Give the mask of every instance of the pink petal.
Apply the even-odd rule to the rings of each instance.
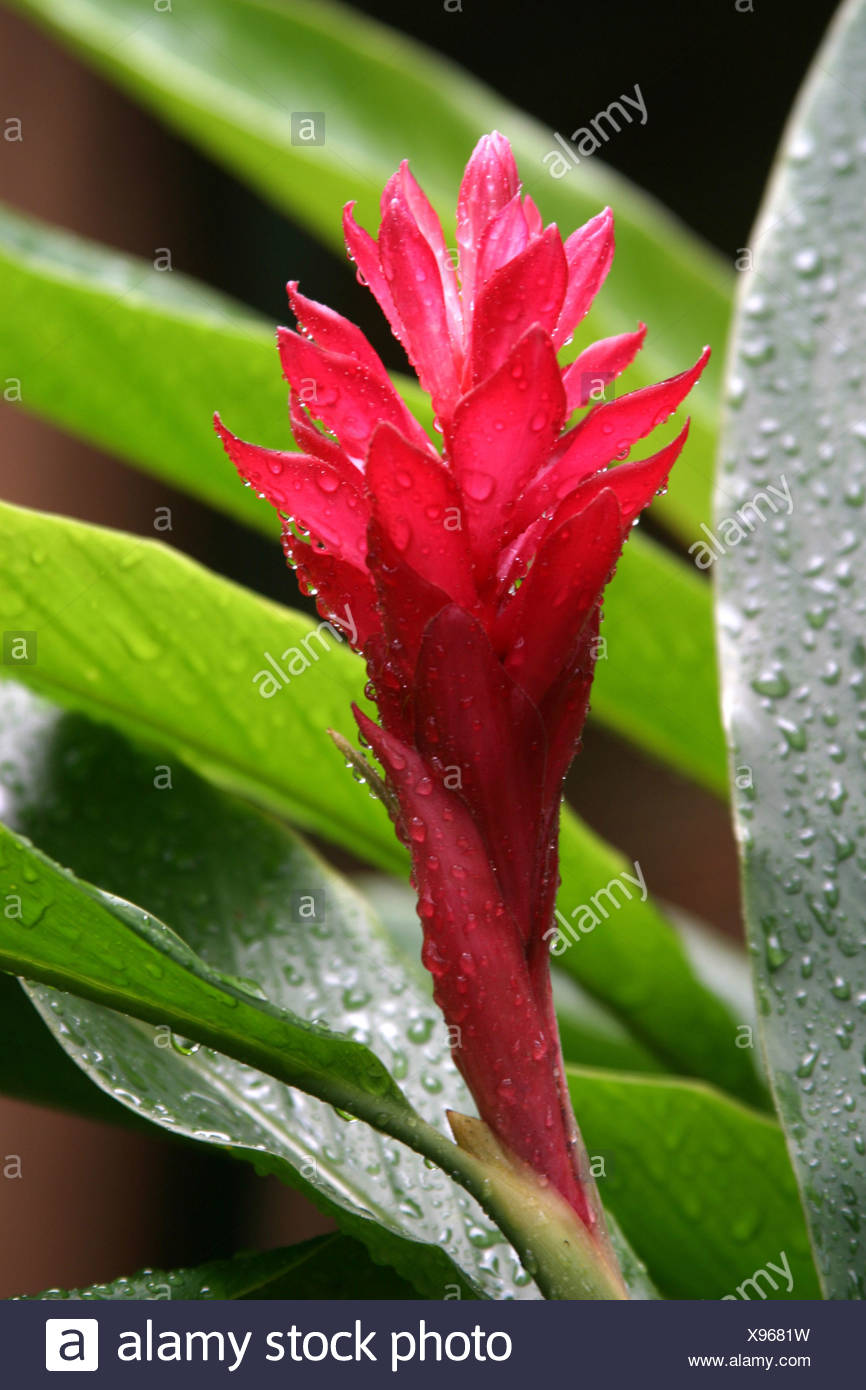
[[[505,666],[537,705],[579,649],[581,635],[616,564],[627,533],[615,496],[608,488],[591,501],[581,513],[567,521],[545,539],[528,574],[515,595],[507,601],[497,622],[494,644],[503,657]]]
[[[478,604],[463,518],[462,499],[453,478],[429,451],[421,452],[390,426],[384,424],[374,433],[365,470],[372,512],[404,559],[421,577],[440,587],[457,602],[471,608]]]
[[[285,377],[313,416],[321,420],[337,437],[346,453],[360,463],[364,459],[374,430],[381,421],[388,421],[421,446],[430,446],[423,432],[393,387],[381,379],[357,359],[320,348],[300,335],[282,327],[278,331],[278,343]]]
[[[562,347],[573,333],[577,324],[584,318],[610,267],[614,253],[613,214],[607,207],[603,212],[572,233],[565,242],[565,255],[568,267],[568,286],[553,336],[557,348]]]
[[[541,327],[531,327],[498,369],[460,401],[448,439],[448,455],[463,496],[469,534],[480,573],[490,572],[493,559],[503,543],[503,531],[510,521],[516,500],[543,464],[560,432],[565,413],[565,398],[556,356],[548,337]]]
[[[305,297],[297,289],[297,282],[289,282],[287,288],[290,304],[296,317],[298,331],[307,337],[313,338],[320,347],[355,359],[360,362],[382,381],[391,384],[384,365],[360,328],[328,307]]]
[[[603,490],[608,489],[617,497],[624,523],[630,527],[640,513],[667,484],[669,474],[688,437],[690,421],[686,421],[684,428],[676,438],[657,453],[643,460],[628,462],[600,472],[585,480],[563,501],[554,516],[551,529],[561,525],[571,515],[575,515]]]
[[[526,195],[524,199],[524,211],[527,223],[528,230],[531,238],[534,238],[541,233],[543,226],[543,220],[539,209],[530,195]]]
[[[490,221],[518,192],[520,186],[516,165],[508,140],[495,131],[478,142],[467,164],[459,192],[457,207],[457,238],[460,260],[460,273],[465,322],[468,323],[475,304],[477,259],[484,231]]]
[[[358,486],[363,480],[349,464],[343,474],[336,468],[303,454],[275,451],[244,442],[227,430],[217,417],[216,428],[227,453],[241,475],[279,511],[292,518],[307,530],[333,554],[359,567],[364,567],[366,551],[366,531],[370,507]]]
[[[579,482],[628,452],[635,442],[666,421],[686,396],[699,377],[710,355],[710,348],[705,348],[695,365],[688,370],[663,382],[646,387],[594,408],[563,440],[563,447],[552,465],[528,488],[519,508],[520,519],[525,524],[573,491]]]
[[[542,817],[546,737],[537,709],[501,665],[480,622],[454,603],[437,614],[426,627],[415,674],[416,743],[423,757],[452,777],[459,776],[460,794],[469,806],[485,840],[488,856],[496,868],[503,897],[522,931],[529,933],[538,851],[537,836]]]
[[[515,344],[530,327],[537,324],[549,334],[559,317],[567,282],[567,267],[561,240],[555,227],[549,227],[521,253],[494,273],[479,292],[473,323],[470,357],[470,382],[475,385],[494,372],[504,361]]]
[[[484,284],[498,269],[524,250],[530,240],[526,216],[518,194],[513,199],[492,219],[483,233],[478,261],[478,273],[479,283]]]
[[[563,374],[563,382],[566,390],[569,416],[575,409],[587,405],[594,395],[599,394],[610,381],[616,379],[631,363],[643,344],[647,327],[641,323],[637,330],[597,341],[580,354]]]
[[[462,346],[452,336],[440,270],[434,253],[415,220],[405,197],[401,194],[390,198],[385,209],[379,237],[381,263],[404,331],[403,344],[425,390],[431,395],[436,413],[442,416],[450,415],[458,389]]]
[[[404,330],[381,266],[378,244],[372,236],[355,221],[353,211],[356,203],[350,202],[345,206],[343,214],[343,226],[345,242],[350,259],[356,264],[358,280],[368,286],[375,297],[387,319],[395,337],[403,344],[405,337]]]
[[[400,186],[410,211],[433,253],[440,271],[450,335],[454,344],[463,344],[463,316],[455,266],[446,244],[440,221],[431,203],[412,174],[407,161],[401,164],[399,174]]]

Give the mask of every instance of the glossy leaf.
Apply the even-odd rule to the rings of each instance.
[[[731,744],[746,907],[768,1059],[777,1102],[801,1184],[827,1298],[866,1298],[866,1246],[860,1229],[866,1214],[866,946],[863,929],[866,805],[863,748],[866,676],[863,504],[866,499],[866,415],[863,380],[866,261],[863,238],[866,160],[856,137],[863,127],[862,75],[866,56],[866,7],[859,1],[843,6],[796,108],[754,237],[754,269],[742,284],[715,527],[730,543],[718,562],[725,711]]]
[[[605,1204],[613,1211],[634,1250],[649,1262],[654,1279],[664,1297],[678,1299],[762,1298],[807,1300],[820,1297],[803,1214],[781,1130],[774,1122],[702,1085],[663,1078],[626,1076],[569,1069],[570,1090]],[[759,1278],[756,1290],[745,1283],[772,1261],[782,1272]]]
[[[177,271],[159,273],[150,262],[131,257],[0,207],[0,276],[6,313],[0,359],[4,373],[23,381],[21,406],[254,527],[274,535],[274,517],[239,480],[214,437],[212,419],[217,407],[239,433],[292,448],[286,410],[287,388],[280,372],[274,326],[239,304]],[[429,410],[421,390],[406,377],[398,382],[421,420]]]
[[[25,383],[21,405],[278,540],[279,526],[273,511],[242,486],[214,437],[211,422],[215,407],[238,434],[282,448],[291,447],[285,407],[286,393],[274,344],[274,328],[228,300],[180,275],[156,272],[151,266],[5,211],[0,211],[0,279],[6,311],[0,357],[0,378],[14,376]],[[715,661],[708,587],[692,572],[639,533],[631,539],[609,600],[593,705],[595,717],[688,776],[719,792],[726,788],[723,744],[715,697]],[[429,402],[407,377],[397,383],[418,418],[429,423]],[[287,576],[286,598],[293,592]]]
[[[483,132],[497,128],[511,139],[526,188],[538,202],[545,220],[556,220],[566,234],[610,204],[617,217],[618,254],[614,273],[594,315],[595,338],[634,329],[638,316],[651,328],[636,374],[638,384],[667,376],[689,364],[707,340],[721,353],[729,312],[730,278],[715,255],[655,203],[595,158],[573,169],[551,132],[517,111],[458,68],[392,30],[326,0],[283,6],[260,0],[176,0],[171,13],[143,14],[138,0],[17,0],[17,5],[168,123],[335,246],[342,247],[339,209],[357,198],[359,218],[370,224],[377,214],[380,189],[406,156],[439,211],[450,238],[460,173],[473,146]],[[718,380],[718,355],[702,396],[695,396],[690,465],[679,470],[665,509],[670,523],[688,535],[708,513],[715,425],[713,382]],[[293,137],[292,112],[322,113],[315,144]]]
[[[228,1259],[210,1261],[197,1267],[167,1271],[146,1269],[130,1277],[73,1290],[51,1289],[34,1296],[32,1301],[79,1300],[85,1301],[168,1300],[264,1300],[357,1299],[361,1287],[365,1298],[412,1300],[419,1297],[413,1286],[394,1272],[373,1262],[362,1243],[342,1235],[325,1235],[286,1248],[255,1254],[241,1254]]]
[[[0,967],[86,995],[80,998],[39,983],[29,991],[59,1043],[110,1097],[171,1132],[229,1148],[306,1191],[349,1232],[438,1298],[449,1282],[502,1296],[516,1263],[489,1220],[446,1176],[392,1140],[311,1098],[314,1094],[383,1125],[414,1113],[403,1095],[411,1090],[420,1109],[446,1133],[445,1108],[472,1108],[448,1053],[446,1032],[432,1003],[415,986],[360,899],[283,826],[206,785],[178,763],[171,768],[171,787],[156,785],[153,753],[128,746],[117,734],[51,708],[18,687],[0,686],[5,817],[77,871],[75,879],[0,826]],[[495,1245],[501,1246],[499,1279],[485,1272]],[[83,879],[103,883],[108,892],[88,888]],[[451,1262],[449,1244],[466,1277]]]
[[[157,739],[207,774],[389,869],[404,870],[405,858],[381,805],[354,786],[325,740],[329,726],[353,738],[349,700],[357,694],[361,669],[357,659],[307,620],[220,579],[160,544],[0,505],[0,593],[10,625],[37,634],[36,660],[14,668],[29,685],[137,736]],[[756,1094],[755,1071],[747,1054],[734,1046],[737,1020],[696,975],[678,939],[659,911],[634,891],[603,926],[564,954],[563,966],[622,1018],[628,1029],[679,1069],[708,1077],[748,1097]],[[569,813],[563,817],[561,906],[566,918],[631,866]],[[281,664],[289,688],[280,687],[266,654]],[[272,694],[263,699],[267,672]]]

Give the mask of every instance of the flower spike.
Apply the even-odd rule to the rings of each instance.
[[[603,595],[634,521],[666,483],[689,429],[646,458],[624,462],[635,444],[668,418],[696,384],[710,352],[672,379],[596,404],[598,389],[625,371],[643,344],[646,326],[594,343],[565,367],[557,359],[604,282],[614,254],[613,216],[607,208],[565,240],[521,191],[511,146],[497,133],[483,137],[470,158],[458,196],[455,267],[438,217],[405,162],[385,187],[377,237],[356,224],[351,203],[343,212],[347,249],[431,397],[442,439],[437,450],[407,409],[361,329],[288,285],[299,331],[279,330],[280,358],[291,388],[290,417],[300,453],[282,453],[242,442],[216,422],[227,453],[242,476],[282,514],[286,555],[328,619],[347,614],[353,642],[366,661],[380,723],[355,710],[359,731],[384,772],[377,788],[411,854],[423,938],[422,955],[452,1037],[454,1058],[478,1105],[480,1122],[457,1117],[459,1132],[523,1176],[530,1173],[579,1223],[581,1250],[595,1250],[609,1272],[615,1265],[568,1096],[551,994],[548,953],[555,930],[558,816],[563,778],[580,740],[588,709]]]

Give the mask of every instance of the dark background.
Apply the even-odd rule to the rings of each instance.
[[[729,264],[747,240],[778,139],[797,88],[833,10],[833,0],[657,0],[653,3],[556,4],[525,0],[421,0],[412,5],[392,2],[356,6],[439,49],[551,127],[567,135],[638,82],[648,111],[647,124],[627,126],[605,147],[604,157],[713,243]],[[150,260],[154,247],[171,247],[173,265],[249,303],[273,320],[286,320],[283,285],[291,274],[314,296],[368,319],[364,297],[346,267],[17,17],[0,10],[0,86],[3,114],[21,116],[27,133],[26,159],[1,151],[2,198],[23,210]],[[255,1179],[225,1159],[0,1100],[0,1152],[22,1155],[24,1179],[0,1182],[0,1296],[108,1279],[141,1266],[193,1263],[246,1246],[282,1243],[326,1228],[319,1217],[274,1183]],[[640,863],[653,890],[737,934],[736,860],[725,808],[591,727],[570,791],[586,818]],[[3,429],[0,494],[12,500],[152,535],[152,485],[146,478],[6,406],[1,408]],[[295,596],[279,550],[186,498],[175,496],[173,541],[211,566],[288,602]]]

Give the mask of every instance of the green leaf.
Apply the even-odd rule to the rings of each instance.
[[[362,901],[285,827],[208,786],[179,764],[172,768],[172,787],[154,786],[154,754],[79,716],[54,710],[16,686],[0,686],[4,815],[78,872],[76,879],[0,826],[0,967],[42,982],[29,991],[55,1038],[104,1092],[172,1133],[225,1147],[303,1189],[343,1226],[432,1297],[443,1297],[449,1283],[475,1293],[537,1295],[496,1228],[447,1177],[383,1134],[339,1116],[331,1104],[414,1139],[427,1132],[403,1094],[440,1130],[431,1157],[458,1152],[446,1139],[445,1109],[467,1110],[472,1104],[454,1068],[441,1016],[403,967]],[[497,1269],[486,1269],[498,1244]],[[321,920],[308,922],[310,904]]]
[[[713,966],[691,949],[648,897],[643,902],[638,864],[631,864],[572,816],[562,816],[560,860],[563,881],[558,900],[559,940],[555,948],[554,965],[609,1007],[627,1026],[630,1034],[671,1070],[705,1078],[754,1105],[766,1104],[765,1088],[749,1049],[737,1045],[740,1029],[751,1020],[729,1002],[727,983],[715,981]],[[590,890],[586,868],[591,855],[593,882]]]
[[[212,432],[211,419],[216,407],[237,434],[277,447],[291,447],[285,416],[285,390],[274,345],[274,327],[178,273],[159,273],[153,267],[0,209],[0,278],[6,310],[0,377],[21,380],[23,406],[271,536],[277,545],[280,526],[272,510],[242,486]],[[633,536],[609,598],[593,706],[596,717],[655,756],[719,793],[726,790],[724,749],[715,696],[715,660],[708,586],[693,572],[643,536]],[[428,423],[429,403],[414,383],[400,377],[398,385],[417,416]]]
[[[85,240],[0,206],[0,272],[6,315],[0,362],[3,376],[20,381],[22,407],[267,534],[279,537],[273,512],[244,487],[219,446],[211,423],[218,408],[237,433],[282,448],[293,448],[286,417],[287,390],[275,347],[275,327],[248,309],[179,272],[158,272],[152,264]],[[403,376],[395,380],[422,421],[430,405],[415,381]]]
[[[802,1189],[827,1298],[866,1298],[862,1222],[866,1213],[866,1100],[866,949],[863,932],[866,808],[863,749],[866,669],[864,634],[863,504],[866,499],[866,422],[862,367],[865,351],[866,253],[863,236],[866,165],[858,135],[863,129],[862,75],[866,56],[866,6],[844,5],[798,101],[755,233],[753,271],[742,284],[717,504],[717,530],[745,506],[744,536],[718,562],[724,699],[735,780],[745,897],[766,1048],[775,1094]]]
[[[228,1300],[258,1299],[265,1300],[357,1299],[361,1289],[365,1298],[411,1300],[419,1298],[413,1286],[392,1271],[373,1262],[363,1245],[344,1235],[323,1235],[286,1248],[207,1262],[197,1267],[165,1271],[148,1269],[130,1277],[74,1290],[51,1289],[20,1301],[91,1300],[97,1301]]]
[[[330,1019],[357,1052],[368,1042],[439,1132],[411,1119],[403,1129],[385,1097],[371,1118],[462,1179],[474,1173],[443,1133],[447,1109],[469,1110],[472,1105],[451,1059],[446,1031],[437,1011],[357,896],[278,823],[226,797],[180,767],[170,788],[152,786],[153,753],[127,745],[117,734],[46,706],[18,686],[2,691],[0,760],[6,811],[19,830],[29,830],[84,874],[136,896],[178,928],[221,980],[279,1004],[283,1021]],[[363,1240],[376,1260],[390,1262],[426,1295],[538,1296],[496,1228],[446,1176],[390,1140],[273,1081],[257,1070],[191,1044],[191,1039],[214,1040],[207,1013],[175,1034],[177,987],[162,979],[162,1024],[148,1028],[139,1020],[153,1015],[141,988],[126,991],[135,1019],[96,1004],[148,961],[137,942],[123,942],[110,927],[112,954],[99,936],[87,937],[88,952],[66,968],[63,984],[86,991],[89,1001],[37,985],[29,990],[51,1031],[97,1085],[138,1114],[181,1136],[216,1144],[302,1188],[347,1231]],[[43,978],[55,944],[56,905],[30,930],[21,926],[38,912],[37,892],[63,875],[31,850],[18,875],[0,875],[5,904],[18,903],[0,947]],[[245,1064],[261,1035],[261,1020],[245,1018],[242,1045],[221,1024],[223,1044]],[[80,899],[74,928],[95,925],[90,906],[97,891],[65,878]],[[640,1265],[623,1241],[618,1242],[638,1296],[646,1296]],[[37,939],[28,963],[16,935]],[[270,1070],[286,1081],[286,1062],[265,1058]],[[189,951],[172,931],[173,955]],[[330,1085],[339,1083],[343,1045]],[[189,965],[201,978],[204,968],[195,957]],[[111,911],[120,902],[98,894]]]
[[[14,668],[23,681],[135,736],[156,739],[212,777],[360,854],[378,866],[405,872],[406,857],[380,804],[356,787],[325,740],[329,726],[355,737],[349,706],[361,683],[361,662],[306,619],[216,577],[184,557],[155,543],[0,505],[0,595],[9,626],[37,633],[35,661]],[[750,1099],[760,1089],[748,1054],[733,1045],[738,1020],[698,977],[673,930],[653,905],[634,890],[610,919],[567,951],[562,963],[644,1043],[678,1069],[708,1077]],[[569,813],[563,817],[561,910],[568,918],[632,866]],[[292,648],[302,668],[288,686],[263,699],[255,676],[270,669],[266,653],[286,665]]]
[[[806,1300],[820,1297],[803,1214],[781,1131],[774,1122],[700,1084],[653,1077],[618,1076],[569,1068],[570,1091],[605,1204],[611,1209],[634,1250],[645,1260],[663,1296],[676,1299],[764,1298]],[[759,1292],[738,1290],[770,1261],[790,1275],[772,1273],[758,1280]]]
[[[592,317],[594,337],[622,331],[642,317],[651,327],[650,337],[635,375],[637,383],[669,375],[691,363],[706,340],[718,353],[703,389],[693,397],[694,424],[688,464],[679,468],[664,509],[671,524],[692,540],[697,524],[708,517],[715,428],[715,384],[727,326],[731,278],[714,254],[653,201],[595,158],[557,178],[544,156],[559,149],[552,133],[509,105],[457,67],[388,28],[325,0],[288,6],[242,0],[175,0],[171,13],[144,13],[138,0],[17,0],[17,5],[169,124],[335,246],[341,246],[340,208],[357,198],[361,218],[373,224],[383,184],[406,156],[439,210],[450,235],[459,179],[470,150],[483,132],[498,128],[512,140],[525,185],[545,214],[568,232],[609,203],[617,214],[618,257],[615,271]],[[292,112],[323,112],[325,142],[313,146],[292,140]]]

